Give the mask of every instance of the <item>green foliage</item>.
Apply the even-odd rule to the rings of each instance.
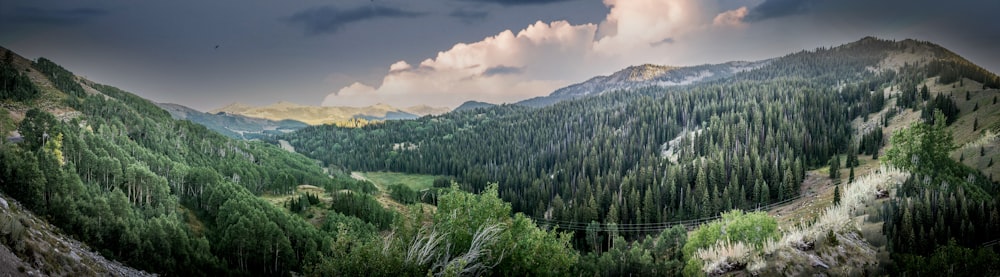
[[[5,50],[3,59],[0,63],[0,100],[26,101],[37,98],[40,93],[38,89],[33,85],[30,79],[27,75],[21,72],[15,67],[11,51]]]
[[[419,197],[417,192],[410,188],[410,187],[403,184],[394,184],[389,186],[390,196],[398,202],[405,204],[411,204],[416,203]]]
[[[16,126],[13,121],[13,120],[10,116],[10,112],[5,108],[0,107],[0,137],[3,137],[3,139],[0,139],[0,144],[7,143],[7,136],[10,132],[16,128]]]
[[[474,233],[482,226],[497,224],[504,227],[496,244],[486,246],[493,255],[488,257],[483,264],[496,264],[493,271],[513,275],[551,276],[568,274],[571,266],[576,263],[578,257],[569,244],[569,236],[551,231],[547,232],[537,228],[533,223],[522,214],[518,213],[511,218],[511,206],[498,198],[497,184],[490,184],[480,196],[455,189],[442,195],[438,203],[438,209],[433,218],[435,228],[445,233],[448,241],[453,248],[458,250],[467,249],[472,245]],[[508,253],[506,258],[498,254]]]
[[[834,205],[839,205],[841,201],[841,191],[840,186],[841,185],[837,184],[834,189],[834,196],[833,201]]]
[[[26,112],[25,117],[19,125],[18,130],[24,139],[23,143],[31,150],[36,150],[42,146],[49,137],[50,135],[54,135],[59,132],[57,119],[52,115],[37,108],[32,108]]]
[[[937,83],[946,84],[950,84],[960,80],[962,78],[968,78],[976,81],[982,83],[984,88],[1000,88],[1000,77],[991,72],[964,60],[950,59],[940,59],[928,63],[926,77],[940,76]]]
[[[433,183],[433,187],[436,188],[446,188],[451,187],[453,180],[450,179],[445,177],[439,177],[434,179]]]
[[[960,112],[955,103],[952,99],[941,94],[940,94],[927,104],[929,105],[923,109],[922,114],[923,119],[931,124],[934,124],[936,119],[933,115],[936,111],[940,111],[944,117],[946,125],[951,125],[957,118]]]
[[[908,128],[897,131],[890,140],[893,147],[886,150],[885,157],[887,162],[903,169],[914,170],[920,172],[936,172],[945,165],[953,164],[948,155],[955,147],[952,141],[952,134],[945,129],[945,122],[943,113],[938,110],[935,114],[936,122],[932,125],[925,123],[916,123]]]
[[[838,180],[840,177],[840,160],[838,155],[834,155],[830,160],[828,164],[829,166],[829,178],[834,180]]]
[[[953,240],[949,240],[947,244],[939,246],[929,257],[904,254],[896,258],[896,274],[903,275],[928,276],[995,276],[1000,274],[1000,257],[995,252],[988,248],[971,249],[960,246]]]
[[[176,121],[151,102],[109,86],[88,83],[105,95],[86,95],[72,73],[45,59],[40,59],[33,66],[43,72],[57,88],[67,93],[66,105],[80,112],[80,118],[61,121],[42,109],[30,109],[19,127],[25,143],[0,145],[0,189],[52,223],[105,255],[137,268],[166,275],[285,275],[292,271],[298,272],[331,253],[329,236],[297,216],[290,215],[256,197],[259,192],[290,193],[301,183],[331,188],[339,181],[331,180],[312,160],[263,143],[232,140],[187,121]]]
[[[632,274],[642,276],[675,276],[680,275],[683,264],[682,260],[683,256],[681,250],[686,241],[687,231],[681,224],[665,229],[657,235],[634,241],[628,242],[621,236],[613,236],[612,247],[603,252],[592,252],[580,259],[578,275],[589,276],[619,276]]]
[[[395,212],[385,209],[372,195],[358,193],[351,191],[331,191],[332,203],[330,209],[343,214],[357,217],[377,227],[381,230],[387,230],[391,225],[395,217],[397,216]]]
[[[83,97],[86,95],[81,85],[76,80],[75,75],[61,66],[45,58],[38,58],[38,60],[34,62],[32,66],[46,75],[56,88],[72,96],[79,97]]]
[[[723,214],[721,219],[701,225],[690,234],[682,250],[684,258],[688,261],[686,267],[695,264],[690,260],[699,260],[695,255],[697,250],[709,247],[721,241],[734,242],[742,242],[760,249],[767,240],[777,240],[780,236],[776,219],[761,211],[757,212],[745,213],[740,210],[734,210]],[[696,264],[698,271],[702,268],[700,262]],[[689,269],[685,268],[685,275],[688,275]]]
[[[904,192],[913,192],[923,188],[937,189],[954,192],[960,189],[967,195],[975,199],[981,200],[988,199],[1000,191],[1000,187],[975,170],[949,158],[950,152],[956,148],[952,139],[951,133],[946,129],[942,112],[935,112],[935,124],[916,123],[908,128],[896,132],[891,139],[892,147],[886,150],[886,161],[895,166],[921,175],[927,178],[918,184],[906,187]]]
[[[311,193],[306,193],[296,197],[292,198],[285,202],[285,207],[287,208],[293,213],[298,213],[309,209],[309,207],[319,205],[321,202],[318,195],[315,195]]]

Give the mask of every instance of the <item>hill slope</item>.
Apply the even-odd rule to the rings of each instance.
[[[191,122],[175,120],[154,103],[113,87],[88,81],[44,58],[32,62],[5,50],[3,79],[26,80],[11,87],[3,87],[0,112],[0,135],[9,136],[15,127],[23,137],[22,143],[0,143],[0,190],[69,235],[78,238],[104,256],[119,260],[132,267],[168,275],[213,275],[244,274],[285,275],[301,271],[318,260],[304,261],[306,257],[330,255],[329,233],[258,198],[260,194],[291,194],[300,183],[333,189],[339,179],[331,178],[312,160],[268,144],[230,139]],[[41,252],[30,253],[15,247],[14,252],[34,268],[59,268],[80,259],[82,252],[54,256]],[[52,243],[58,236],[36,236],[37,232],[47,233],[41,222],[21,217],[30,234],[31,241],[44,240],[61,252],[63,247]],[[97,267],[81,266],[68,268],[70,275],[108,272]],[[38,261],[35,254],[56,258]],[[341,217],[326,223],[336,226]]]
[[[496,106],[495,104],[483,102],[475,101],[467,101],[462,104],[451,111],[453,112],[464,111],[468,110],[472,110],[480,108],[487,108],[491,107]]]

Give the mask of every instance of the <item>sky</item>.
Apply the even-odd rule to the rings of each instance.
[[[422,105],[453,107],[470,100],[504,104],[550,93],[556,89],[600,75],[607,75],[628,66],[647,63],[681,66],[772,58],[799,51],[844,44],[869,36],[899,40],[910,38],[937,43],[993,72],[1000,72],[1000,16],[1000,0],[929,1],[925,0],[615,0],[440,0],[154,1],[108,0],[0,0],[0,45],[31,59],[43,56],[92,81],[116,86],[157,102],[175,103],[206,111],[237,102],[260,106],[285,101],[306,105],[363,106],[384,103],[399,107]]]

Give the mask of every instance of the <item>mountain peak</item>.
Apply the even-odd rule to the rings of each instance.
[[[283,101],[279,101],[274,104],[267,106],[269,108],[278,108],[276,109],[285,108],[296,108],[303,107],[303,105],[287,101],[281,100]]]
[[[672,70],[680,68],[681,67],[668,66],[664,65],[646,64],[642,64],[644,65],[631,66],[622,71],[626,74],[627,81],[637,82],[646,81],[655,78],[664,74]]]
[[[398,109],[388,104],[379,102],[380,103],[375,104],[369,107],[372,108],[383,109],[390,110],[394,110]]]
[[[496,106],[496,104],[495,104],[484,102],[470,100],[465,102],[459,106],[454,109],[455,112],[460,111],[471,110],[479,108],[484,108]]]
[[[217,113],[221,112],[232,113],[236,113],[248,110],[254,107],[244,103],[238,102],[234,102],[230,104],[223,107],[219,108],[209,111],[211,113]]]

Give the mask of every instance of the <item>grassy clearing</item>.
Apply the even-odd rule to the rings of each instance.
[[[288,207],[285,207],[285,203],[295,197],[298,197],[307,193],[316,195],[320,198],[321,206],[312,206],[310,207],[302,213],[305,217],[307,221],[317,227],[321,225],[326,217],[327,209],[332,202],[331,196],[322,188],[310,185],[299,185],[296,189],[296,193],[285,195],[277,195],[267,194],[259,196],[262,199],[273,205],[286,211],[288,211]]]
[[[332,199],[325,189],[318,187],[310,185],[299,185],[296,189],[296,193],[292,194],[285,195],[281,195],[265,194],[259,197],[277,207],[282,207],[283,209],[285,203],[292,198],[308,193],[319,196],[320,200],[326,205],[329,205],[331,203]]]
[[[359,174],[372,182],[379,188],[384,190],[393,184],[403,184],[416,191],[420,191],[432,187],[434,180],[440,176],[433,175],[411,174],[392,172],[365,172]]]

